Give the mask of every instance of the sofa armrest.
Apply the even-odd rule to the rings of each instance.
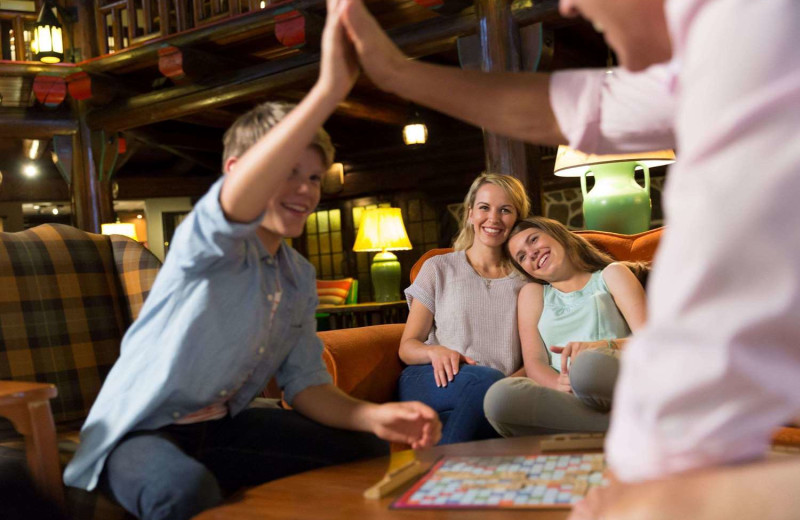
[[[395,400],[397,396],[397,381],[404,367],[398,356],[399,343],[405,324],[388,324],[319,332],[318,334],[324,345],[323,358],[336,386],[353,397],[379,403]]]

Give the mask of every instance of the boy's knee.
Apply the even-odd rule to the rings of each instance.
[[[222,495],[216,480],[209,471],[199,471],[186,474],[167,486],[154,482],[143,487],[138,502],[139,507],[138,516],[144,519],[168,519],[173,520],[190,519],[203,511],[219,505],[222,501]]]

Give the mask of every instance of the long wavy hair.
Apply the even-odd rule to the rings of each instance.
[[[517,218],[522,219],[527,217],[530,210],[530,201],[523,185],[517,178],[505,174],[483,173],[474,180],[462,204],[459,231],[454,241],[454,249],[458,251],[467,249],[472,246],[475,236],[473,227],[469,221],[469,213],[474,205],[478,190],[485,184],[490,184],[500,187],[510,199],[517,213]]]
[[[530,229],[537,229],[550,236],[564,248],[568,260],[578,269],[585,272],[593,272],[603,269],[610,264],[617,261],[607,253],[599,249],[584,238],[572,232],[560,222],[546,217],[538,216],[532,216],[517,222],[510,234],[505,246],[506,253],[515,269],[532,281],[544,285],[550,283],[531,276],[518,264],[511,254],[509,248],[510,239],[521,232]],[[650,266],[648,262],[618,261],[628,267],[644,287]]]

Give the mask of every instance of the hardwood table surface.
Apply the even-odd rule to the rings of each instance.
[[[222,506],[206,511],[194,520],[262,520],[266,519],[295,520],[429,520],[433,519],[484,520],[508,519],[565,520],[569,510],[505,509],[493,509],[393,510],[388,507],[401,493],[410,487],[411,482],[381,500],[363,499],[363,492],[382,478],[389,467],[390,456],[314,470],[264,484],[247,490]],[[417,457],[427,468],[441,456],[475,456],[539,454],[539,437],[524,437],[510,439],[497,439],[441,446],[418,452]],[[392,457],[408,457],[408,452],[402,452]]]

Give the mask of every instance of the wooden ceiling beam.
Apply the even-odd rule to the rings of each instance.
[[[405,124],[408,118],[408,111],[406,106],[382,101],[373,101],[362,98],[354,98],[351,95],[337,106],[335,113],[345,116],[353,118],[395,125],[400,125]],[[282,90],[277,95],[282,98],[293,101],[301,101],[307,92],[300,90]]]
[[[195,153],[187,152],[170,145],[161,142],[150,137],[147,133],[139,131],[129,131],[124,134],[142,142],[148,146],[160,149],[202,168],[212,172],[219,172],[221,167],[219,161],[213,161],[200,157]]]
[[[248,67],[231,73],[221,74],[208,79],[201,85],[191,85],[171,88],[128,98],[91,112],[86,119],[91,128],[102,128],[108,131],[120,131],[166,120],[179,118],[208,109],[264,97],[271,92],[293,87],[301,83],[311,81],[318,72],[319,55],[315,53],[292,56],[283,60]],[[475,32],[477,23],[474,13],[466,13],[452,18],[431,20],[389,32],[395,42],[412,57],[420,56],[422,51],[441,41],[453,41],[456,37]],[[553,15],[557,8],[557,0],[546,0],[541,3],[522,10],[527,23],[532,23]]]
[[[48,139],[56,135],[73,135],[77,130],[77,124],[68,113],[52,112],[48,113],[36,110],[15,108],[1,108],[0,113],[0,138]]]

